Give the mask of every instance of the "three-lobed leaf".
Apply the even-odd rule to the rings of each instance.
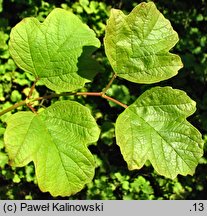
[[[100,42],[96,37],[94,32],[87,25],[83,24],[79,18],[72,13],[62,9],[56,8],[49,14],[43,23],[41,23],[35,18],[25,18],[13,28],[10,35],[9,48],[12,57],[18,66],[25,71],[31,73],[50,89],[63,92],[68,91],[72,91],[77,89],[83,87],[85,83],[90,81],[88,73],[91,73],[91,68],[84,70],[85,75],[83,78],[78,72],[79,69],[77,65],[83,51],[83,47],[94,47],[94,49],[100,46]]]
[[[203,153],[203,143],[201,135],[198,130],[185,119],[196,111],[195,102],[188,97],[186,93],[180,90],[176,90],[169,87],[155,87],[145,92],[117,118],[115,127],[117,143],[120,147],[122,155],[127,163],[130,170],[139,169],[144,165],[147,160],[151,162],[156,171],[160,174],[170,178],[174,178],[179,174],[185,175],[189,174],[193,174],[199,160]]]
[[[106,54],[113,69],[117,76],[121,77],[130,81],[138,83],[153,83],[168,79],[176,75],[178,71],[183,65],[179,56],[168,52],[178,41],[178,35],[173,29],[170,23],[157,9],[153,2],[148,3],[142,3],[135,7],[129,15],[125,15],[122,11],[116,9],[112,9],[111,14],[106,27],[106,33],[104,41],[105,49]]]
[[[100,132],[95,120],[91,115],[89,109],[76,102],[70,101],[61,101],[55,103],[37,115],[31,112],[19,112],[13,115],[8,119],[7,124],[8,124],[4,136],[5,146],[9,156],[11,165],[18,166],[24,166],[30,162],[33,161],[35,165],[38,184],[40,188],[43,192],[49,191],[54,196],[68,196],[81,190],[85,184],[91,181],[94,175],[95,166],[93,157],[87,147],[88,144],[97,141]]]

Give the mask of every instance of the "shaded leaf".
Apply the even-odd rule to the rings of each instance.
[[[102,66],[93,58],[91,56],[93,52],[94,52],[96,48],[94,47],[90,47],[88,46],[83,48],[83,51],[81,55],[78,60],[78,74],[82,77],[88,80],[92,81],[95,76],[98,72],[102,72],[103,70]],[[87,71],[90,71],[90,73],[87,73]]]
[[[78,59],[81,55],[84,46],[100,47],[100,43],[95,34],[87,25],[83,24],[77,16],[65,10],[56,8],[49,14],[43,23],[40,23],[36,18],[26,18],[24,19],[12,29],[10,36],[9,49],[12,56],[18,66],[25,71],[31,73],[36,77],[41,78],[41,82],[51,89],[58,91],[72,91],[77,89],[83,87],[85,83],[91,81],[77,74],[78,69],[77,65]],[[90,70],[84,72],[90,74]]]
[[[89,109],[76,102],[68,101],[61,101],[54,104],[37,115],[31,112],[19,112],[11,116],[8,120],[4,138],[6,150],[8,153],[11,165],[16,166],[24,166],[33,161],[35,165],[38,184],[40,188],[43,192],[49,191],[54,196],[67,196],[76,193],[82,189],[84,185],[92,180],[94,173],[95,166],[93,157],[86,145],[95,142],[96,142],[99,136],[99,129],[94,119],[91,115]]]
[[[155,87],[145,92],[119,116],[116,122],[116,134],[117,144],[120,146],[122,154],[127,163],[130,170],[139,169],[144,165],[147,160],[151,162],[156,171],[160,174],[170,178],[174,178],[179,174],[185,175],[189,174],[193,174],[199,160],[203,153],[203,143],[201,135],[198,130],[189,123],[186,118],[195,112],[195,102],[188,97],[184,91],[172,89],[171,87]]]
[[[178,70],[183,66],[180,57],[177,55],[169,53],[169,50],[178,42],[178,35],[173,29],[170,23],[157,9],[153,2],[148,3],[142,3],[135,7],[129,15],[125,15],[121,10],[112,9],[110,17],[107,23],[106,34],[104,41],[105,49],[106,54],[114,71],[118,76],[133,82],[140,83],[153,83],[168,79],[177,74]]]

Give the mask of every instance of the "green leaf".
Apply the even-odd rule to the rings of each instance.
[[[101,65],[95,59],[91,57],[92,53],[96,50],[95,49],[94,47],[90,47],[88,46],[83,48],[83,52],[79,59],[78,60],[78,64],[77,64],[79,71],[78,69],[78,74],[82,77],[92,81],[96,74],[99,72],[103,71],[103,69]],[[90,73],[86,73],[86,71],[90,71]]]
[[[148,90],[144,93],[117,118],[115,131],[116,135],[117,143],[120,147],[122,155],[127,163],[130,170],[139,169],[144,165],[147,160],[151,162],[156,171],[160,174],[170,178],[174,178],[179,174],[185,175],[189,174],[193,174],[196,166],[203,153],[203,143],[201,135],[198,130],[189,123],[186,118],[194,113],[196,109],[196,103],[187,96],[185,92],[173,89],[170,87],[156,87]]]
[[[0,168],[4,169],[5,165],[8,164],[8,158],[6,154],[6,153],[0,151]]]
[[[100,43],[95,34],[87,25],[83,24],[77,16],[69,12],[62,9],[56,8],[49,14],[43,23],[40,23],[36,18],[26,18],[24,19],[12,29],[10,36],[9,48],[11,55],[19,67],[25,71],[31,73],[36,77],[40,78],[42,83],[52,90],[61,91],[72,91],[77,89],[83,87],[85,83],[91,81],[83,77],[78,74],[78,66],[77,68],[78,58],[81,56],[84,46],[100,47]],[[91,70],[85,70],[86,75]]]
[[[8,59],[9,58],[9,54],[8,49],[7,41],[9,37],[10,36],[6,34],[2,31],[0,31],[0,58],[4,59]],[[1,11],[1,6],[0,8]],[[0,4],[1,5],[1,1]]]
[[[106,34],[104,41],[106,54],[115,73],[120,77],[136,83],[153,83],[168,79],[177,74],[178,70],[183,66],[180,57],[177,55],[169,53],[169,50],[178,42],[178,35],[173,29],[170,23],[157,9],[153,2],[142,3],[135,7],[132,12],[128,15],[123,14],[121,10],[112,9],[110,17],[107,23]]]
[[[95,120],[91,115],[89,109],[76,102],[68,101],[61,101],[54,104],[37,115],[31,112],[19,112],[11,116],[8,120],[4,138],[6,150],[8,153],[11,165],[16,166],[24,166],[34,160],[38,185],[43,192],[49,191],[54,196],[68,196],[81,190],[85,184],[91,181],[94,175],[95,164],[94,163],[94,159],[86,145],[97,141],[100,132]]]
[[[0,12],[4,11],[3,10],[3,0],[0,0]]]

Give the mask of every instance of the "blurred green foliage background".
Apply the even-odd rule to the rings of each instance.
[[[70,197],[65,197],[64,199],[156,199],[207,199],[207,193],[207,83],[207,0],[190,0],[186,1],[172,0],[156,0],[155,3],[164,16],[170,20],[174,29],[178,32],[180,40],[172,52],[179,54],[183,60],[184,66],[177,76],[169,80],[156,84],[162,86],[168,85],[186,91],[191,98],[197,102],[197,110],[195,114],[188,119],[192,124],[200,130],[203,135],[205,143],[204,149],[205,153],[198,166],[194,176],[179,176],[173,180],[167,179],[158,175],[154,171],[150,164],[146,164],[141,170],[133,171],[129,171],[117,145],[116,144],[114,132],[114,123],[118,115],[124,109],[101,98],[83,97],[70,97],[91,108],[93,114],[102,131],[99,142],[89,148],[96,158],[96,173],[93,181],[89,184],[79,193]],[[102,43],[103,41],[106,21],[109,16],[111,8],[121,9],[126,13],[130,13],[131,9],[142,1],[129,0],[95,1],[84,0],[76,1],[65,0],[63,1],[53,0],[49,1],[43,0],[0,0],[0,110],[4,109],[21,100],[25,99],[34,80],[32,76],[21,71],[13,62],[8,51],[8,42],[11,29],[14,26],[25,17],[36,16],[41,22],[53,8],[58,7],[73,11],[76,14],[95,31]],[[22,168],[13,168],[8,165],[8,159],[4,149],[3,140],[3,134],[6,126],[5,119],[12,113],[8,113],[0,118],[0,199],[63,199],[62,197],[53,197],[48,193],[42,193],[39,189],[35,178],[33,162]],[[139,85],[117,78],[107,93],[111,96],[129,105],[143,92],[147,89],[156,85]],[[98,73],[92,83],[86,85],[84,91],[99,91],[103,89],[108,82],[112,74],[112,70],[105,55],[103,45],[95,54],[95,58],[99,61],[103,68],[102,72]],[[35,96],[42,95],[50,92],[46,87],[39,85],[36,87]],[[43,101],[35,106],[41,107],[42,106],[46,107],[57,99],[50,101]],[[17,110],[27,110],[27,107],[22,107]]]

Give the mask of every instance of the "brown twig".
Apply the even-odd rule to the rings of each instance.
[[[102,94],[105,94],[110,87],[116,77],[116,73],[115,75],[114,73],[111,79],[105,88],[103,89]]]
[[[36,83],[39,80],[37,79],[36,79],[32,87],[26,100],[20,102],[15,104],[12,106],[0,112],[0,116],[21,106],[26,104],[35,114],[36,112],[36,110],[32,107],[32,103],[35,101],[38,101],[46,99],[51,99],[56,97],[73,95],[82,96],[98,96],[111,101],[125,108],[129,107],[128,106],[115,99],[111,97],[106,95],[106,93],[109,88],[113,82],[116,77],[116,74],[114,74],[109,82],[102,92],[84,92],[68,93],[64,93],[56,94],[56,93],[49,95],[44,96],[32,99],[30,99],[34,90]]]

